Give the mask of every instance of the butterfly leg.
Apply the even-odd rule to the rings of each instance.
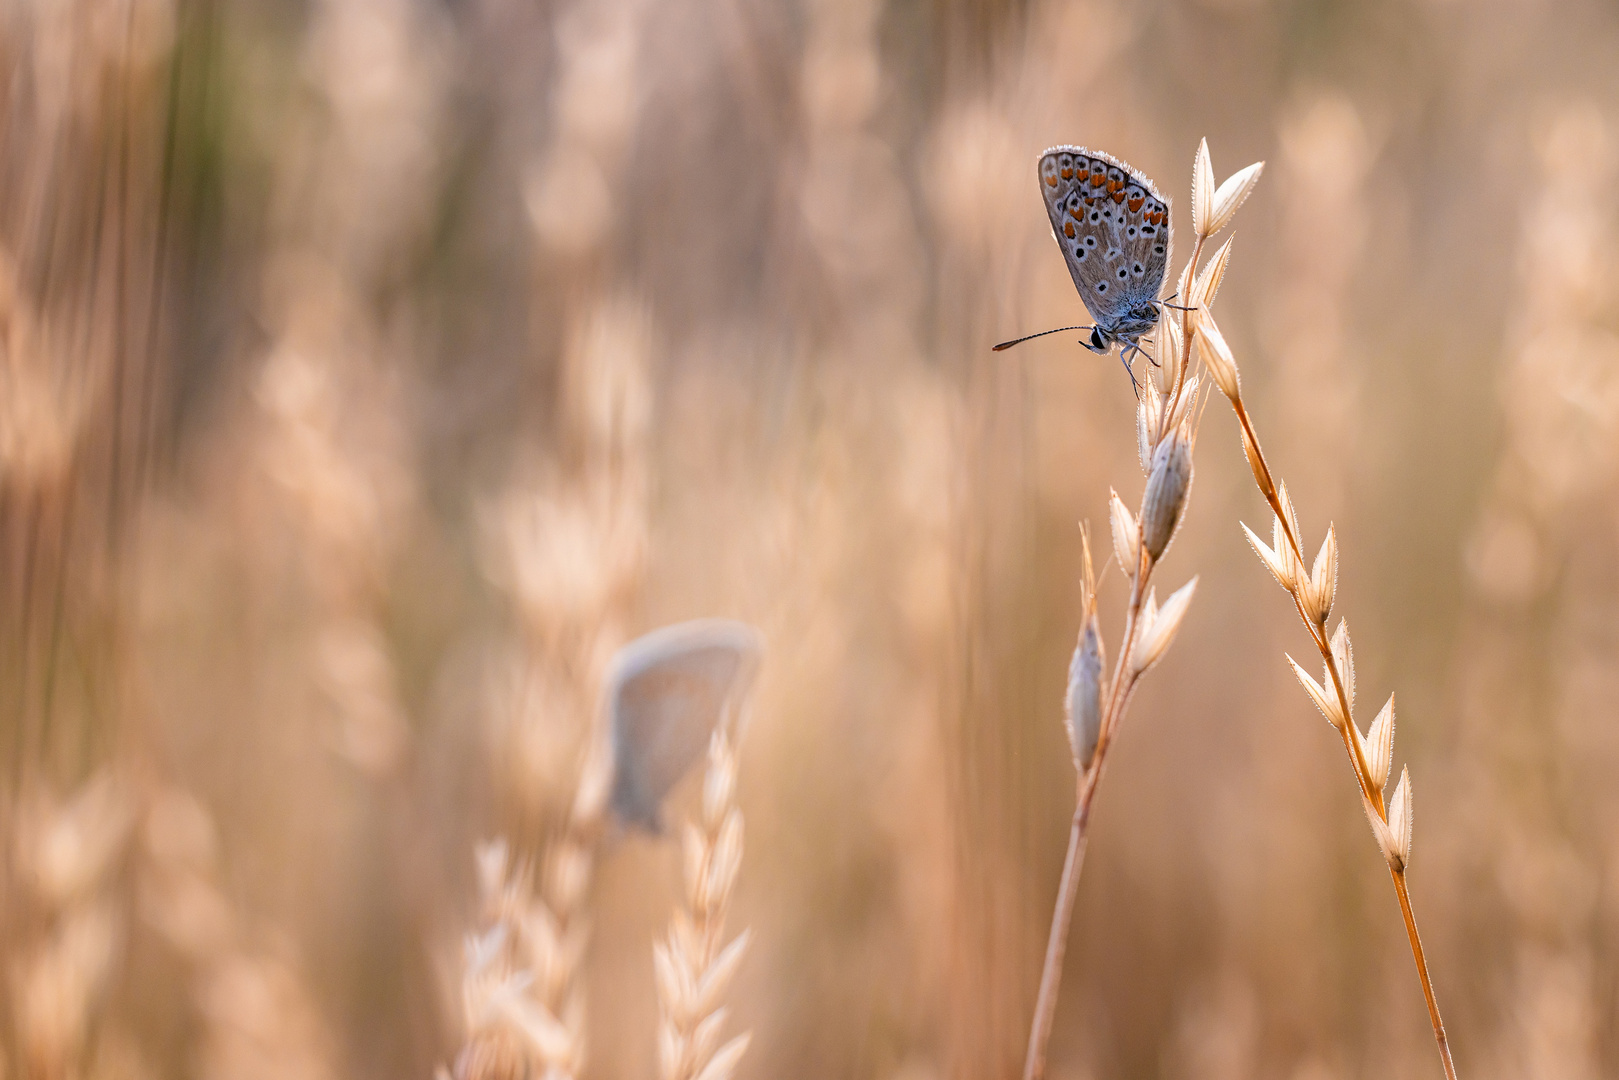
[[[1132,352],[1142,352],[1138,346],[1131,344],[1121,348],[1120,354],[1121,360],[1131,380],[1133,390],[1138,401],[1140,397],[1140,388],[1130,363],[1129,357]]]
[[[1167,307],[1183,311],[1193,311],[1198,309],[1195,307],[1191,307],[1170,303],[1178,295],[1178,291],[1171,294],[1167,297],[1159,300],[1152,301],[1153,304],[1160,307]]]

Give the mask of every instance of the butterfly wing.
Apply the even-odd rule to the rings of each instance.
[[[1046,150],[1039,162],[1040,185],[1053,229],[1079,294],[1098,325],[1111,333],[1130,325],[1132,314],[1159,295],[1170,253],[1169,206],[1146,176],[1118,159],[1083,147],[1063,146]]]
[[[717,725],[728,721],[752,683],[762,650],[760,634],[744,624],[728,620],[700,620],[664,628],[628,644],[616,655],[608,677],[608,702],[615,773],[609,806],[622,821],[659,832],[658,810],[666,796],[703,754]]]

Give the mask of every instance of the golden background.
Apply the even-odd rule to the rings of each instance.
[[[1021,1062],[1074,788],[1060,705],[1079,616],[1079,520],[1104,530],[1109,486],[1138,499],[1133,404],[1123,371],[1060,335],[991,355],[991,342],[1085,319],[1036,196],[1035,157],[1055,142],[1104,148],[1156,178],[1184,235],[1192,152],[1206,135],[1219,177],[1264,158],[1266,174],[1242,213],[1218,311],[1272,461],[1290,482],[1308,537],[1336,523],[1365,716],[1393,690],[1418,813],[1411,887],[1462,1076],[1581,1080],[1619,1073],[1619,560],[1619,12],[1593,0],[1454,0],[942,3],[770,0],[14,0],[0,9],[0,484],[1,1042],[7,1076],[426,1077],[460,1045],[460,942],[475,918],[474,843],[500,833],[537,858],[571,800],[607,656],[639,632],[690,616],[729,614],[760,626],[770,645],[739,767],[747,846],[730,922],[755,936],[730,998],[733,1029],[754,1032],[738,1075],[916,1080],[1014,1075]],[[1237,524],[1268,525],[1223,399],[1204,415],[1191,508],[1164,573],[1202,583],[1176,644],[1136,699],[1099,798],[1052,1046],[1052,1076],[1310,1080],[1440,1075],[1403,928],[1338,743],[1282,660],[1309,644]],[[600,851],[588,904],[589,1077],[649,1076],[656,1068],[651,947],[679,893],[673,843],[613,835]],[[1102,588],[1103,631],[1117,640],[1118,572]]]

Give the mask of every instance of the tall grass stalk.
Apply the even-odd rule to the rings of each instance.
[[[1102,777],[1108,751],[1141,677],[1166,651],[1184,617],[1197,584],[1195,577],[1158,607],[1151,578],[1183,516],[1192,481],[1192,452],[1201,391],[1199,375],[1190,373],[1193,311],[1211,303],[1229,259],[1230,244],[1223,246],[1199,273],[1198,266],[1207,240],[1227,224],[1260,177],[1262,163],[1247,167],[1215,189],[1205,142],[1195,158],[1192,197],[1195,244],[1176,291],[1183,305],[1160,318],[1159,362],[1146,382],[1137,407],[1138,450],[1147,479],[1139,513],[1133,516],[1115,491],[1110,499],[1110,513],[1114,555],[1131,582],[1120,649],[1107,685],[1101,684],[1101,639],[1096,620],[1095,585],[1088,539],[1085,543],[1085,614],[1070,674],[1066,712],[1077,772],[1076,802],[1025,1058],[1023,1080],[1035,1080],[1043,1074],[1077,888],[1087,844],[1091,810]]]
[[[1241,392],[1240,380],[1233,354],[1210,314],[1200,311],[1195,336],[1198,354],[1233,407],[1256,484],[1273,512],[1272,542],[1268,545],[1244,525],[1250,544],[1287,592],[1323,662],[1323,678],[1319,683],[1289,656],[1289,662],[1309,696],[1340,735],[1356,778],[1368,818],[1387,861],[1446,1077],[1455,1080],[1456,1073],[1411,902],[1407,873],[1411,854],[1412,800],[1408,769],[1403,769],[1392,795],[1384,798],[1391,767],[1395,708],[1392,694],[1364,736],[1354,721],[1355,677],[1352,646],[1346,621],[1342,620],[1329,636],[1326,626],[1335,601],[1338,552],[1335,530],[1330,527],[1315,560],[1307,571],[1301,531],[1285,484],[1277,480],[1264,455]]]

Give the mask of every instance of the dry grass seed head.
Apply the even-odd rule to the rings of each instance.
[[[1330,694],[1288,654],[1284,654],[1301,684],[1324,717],[1336,728],[1341,729],[1347,721],[1342,714],[1336,694]]]
[[[1160,332],[1159,367],[1154,369],[1155,377],[1146,382],[1160,389],[1165,389],[1173,386],[1179,373],[1179,363],[1185,347],[1182,322],[1178,312],[1170,311],[1159,319]]]
[[[1291,591],[1293,587],[1290,577],[1290,562],[1280,553],[1260,539],[1244,522],[1242,527],[1250,545],[1279,584],[1285,589]]]
[[[1234,238],[1229,238],[1204,265],[1196,274],[1187,305],[1206,312],[1211,307],[1230,260],[1230,254]]]
[[[1076,767],[1081,773],[1089,768],[1099,738],[1104,659],[1103,648],[1094,613],[1088,612],[1080,632],[1079,640],[1071,660],[1067,693],[1065,697],[1065,722]]]
[[[1349,707],[1352,713],[1356,700],[1355,688],[1356,680],[1352,645],[1346,619],[1341,619],[1328,644],[1342,682],[1345,696]],[[1324,685],[1331,681],[1329,676]]]
[[[1168,598],[1161,609],[1156,607],[1154,598],[1150,597],[1141,617],[1143,621],[1131,655],[1132,671],[1139,675],[1159,660],[1170,646],[1183,621],[1198,583],[1195,576]]]
[[[1329,526],[1329,530],[1317,555],[1309,578],[1301,592],[1303,605],[1317,628],[1323,627],[1330,614],[1335,595],[1337,571],[1337,546],[1334,529]]]
[[[1109,503],[1111,532],[1115,558],[1126,575],[1133,580],[1137,571],[1141,541],[1140,530],[1134,517],[1122,501],[1116,490],[1111,490]]]
[[[1409,864],[1412,846],[1413,816],[1412,786],[1409,780],[1409,768],[1402,768],[1402,774],[1391,801],[1390,816],[1390,831],[1394,838],[1400,871],[1404,871]]]
[[[1199,313],[1194,334],[1194,346],[1198,358],[1222,392],[1233,402],[1240,398],[1240,378],[1233,354],[1211,315],[1205,311]],[[1245,450],[1248,442],[1244,432]]]
[[[1200,238],[1205,238],[1214,232],[1211,226],[1214,215],[1214,204],[1215,182],[1206,139],[1202,139],[1195,154],[1191,190],[1193,231]]]
[[[1140,520],[1141,540],[1149,558],[1155,562],[1164,554],[1178,527],[1183,515],[1193,477],[1192,435],[1184,423],[1175,428],[1155,449],[1143,498]]]
[[[1393,693],[1374,720],[1363,742],[1363,748],[1371,773],[1370,780],[1380,792],[1385,786],[1391,769],[1395,714],[1395,700]]]
[[[1209,226],[1209,236],[1217,233],[1230,222],[1241,205],[1252,192],[1263,172],[1265,163],[1261,161],[1250,165],[1229,177],[1219,187],[1212,198],[1212,211]]]
[[[1194,231],[1200,239],[1205,239],[1217,233],[1228,224],[1256,185],[1264,167],[1264,162],[1258,162],[1234,174],[1216,189],[1211,161],[1206,140],[1201,140],[1194,162],[1192,192]]]

